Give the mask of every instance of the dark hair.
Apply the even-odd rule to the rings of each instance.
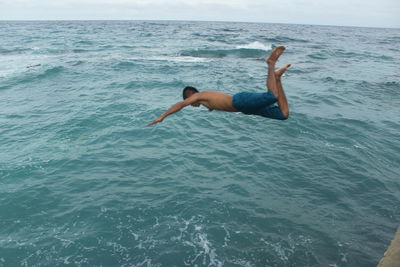
[[[198,93],[199,91],[194,87],[190,86],[186,86],[183,90],[182,94],[183,98],[184,99],[188,98],[187,93],[190,92],[194,94],[194,93]]]

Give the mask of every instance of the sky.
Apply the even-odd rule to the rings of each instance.
[[[400,0],[277,0],[138,0],[0,0],[0,20],[188,20],[223,21],[282,23],[352,26],[400,28]]]

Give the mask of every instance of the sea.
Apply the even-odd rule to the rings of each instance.
[[[254,23],[173,21],[0,21],[0,266],[348,266],[355,267],[376,266],[387,248],[400,222],[400,29]],[[283,87],[289,102],[290,118],[284,121],[237,113],[214,111],[189,106],[152,127],[146,126],[172,105],[182,100],[182,89],[189,85],[202,90],[216,90],[232,95],[239,92],[264,92],[267,67],[264,60],[274,46],[287,46],[276,66],[293,63],[282,78]]]

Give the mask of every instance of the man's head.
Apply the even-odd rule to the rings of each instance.
[[[185,99],[193,95],[194,94],[200,92],[197,89],[191,86],[186,86],[183,90],[182,94],[183,98],[184,99]]]
[[[186,86],[183,90],[182,94],[183,98],[183,99],[187,99],[188,98],[194,94],[200,92],[195,88],[190,86]],[[201,105],[199,103],[193,104],[190,105],[197,107]]]

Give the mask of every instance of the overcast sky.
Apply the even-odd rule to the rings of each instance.
[[[59,19],[88,20],[96,19],[109,20],[115,19],[128,20],[197,20],[261,22],[336,25],[383,27],[393,27],[400,28],[400,0],[277,0],[140,0],[0,0],[0,20],[55,20]]]

